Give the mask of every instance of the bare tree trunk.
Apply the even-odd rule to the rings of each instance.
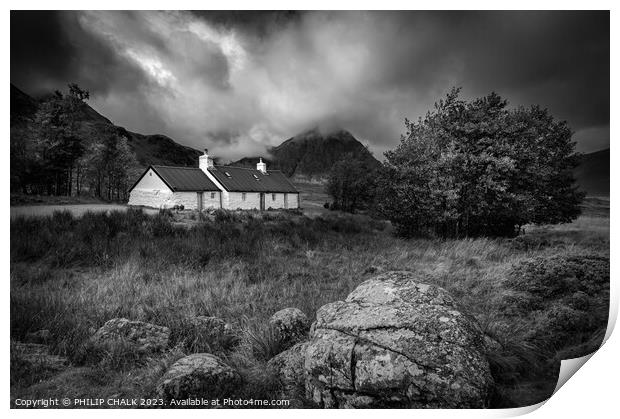
[[[78,163],[76,167],[76,196],[80,196],[80,180],[81,172],[80,168],[81,168],[80,164]]]
[[[73,168],[74,167],[70,166],[68,175],[68,179],[67,196],[71,196],[72,192],[73,176]]]

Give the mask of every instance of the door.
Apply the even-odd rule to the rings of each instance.
[[[203,193],[201,192],[197,192],[197,207],[198,211],[202,211],[203,207]]]
[[[263,211],[265,210],[265,193],[260,193],[260,210]]]

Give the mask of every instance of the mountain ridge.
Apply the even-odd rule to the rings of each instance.
[[[285,140],[279,145],[268,149],[269,157],[262,160],[271,168],[282,170],[287,176],[298,182],[324,183],[332,166],[338,161],[346,157],[362,160],[372,167],[378,167],[380,163],[374,157],[371,152],[354,137],[349,131],[342,129],[336,129],[324,132],[317,128],[312,128]],[[231,164],[231,165],[247,167],[254,166],[260,157],[245,157]]]
[[[153,164],[189,166],[195,166],[201,152],[192,148],[178,143],[169,137],[161,134],[154,134],[146,135],[130,131],[123,127],[116,125],[107,118],[99,113],[85,102],[78,114],[79,125],[78,130],[79,135],[85,139],[88,144],[103,140],[104,137],[113,133],[127,138],[129,146],[135,154],[141,168]],[[28,131],[34,121],[34,116],[43,99],[38,101],[11,83],[11,141],[27,141],[30,134]]]

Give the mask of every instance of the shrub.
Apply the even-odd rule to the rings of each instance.
[[[586,255],[569,255],[565,256],[539,257],[524,260],[513,266],[505,285],[513,292],[505,296],[502,308],[505,313],[511,316],[528,317],[535,326],[525,337],[529,341],[541,347],[558,350],[570,345],[580,344],[589,339],[592,332],[606,325],[608,318],[609,290],[609,259],[605,257]]]

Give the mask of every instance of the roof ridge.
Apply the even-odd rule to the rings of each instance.
[[[165,168],[182,169],[195,169],[202,170],[198,167],[182,166],[177,166],[159,165],[150,165],[153,167]]]
[[[247,170],[258,171],[257,169],[249,168],[246,167],[232,166],[214,165],[214,168],[229,168]]]
[[[239,169],[261,172],[260,170],[252,168],[235,166],[229,166],[215,165],[212,167],[217,168],[228,168]],[[282,170],[278,169],[273,169],[269,170],[268,168],[267,172],[278,172],[283,173]]]

